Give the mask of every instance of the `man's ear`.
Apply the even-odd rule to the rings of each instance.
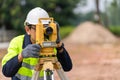
[[[30,28],[27,26],[25,26],[25,30],[28,35],[30,35]]]

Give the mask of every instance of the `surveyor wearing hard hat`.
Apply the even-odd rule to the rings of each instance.
[[[10,43],[8,48],[8,52],[4,57],[2,61],[2,70],[3,74],[7,77],[11,77],[12,80],[31,80],[31,78],[33,74],[33,70],[35,65],[36,65],[39,58],[39,53],[41,49],[40,45],[36,44],[35,45],[36,33],[35,35],[36,29],[36,24],[38,24],[39,17],[40,18],[49,18],[49,16],[47,12],[43,9],[39,7],[35,7],[37,8],[32,9],[27,15],[25,22],[24,22],[26,34],[18,36],[12,39]],[[54,53],[55,52],[59,62],[60,62],[62,66],[64,71],[70,71],[72,68],[72,62],[70,57],[68,53],[64,47],[61,43],[62,42],[58,43],[59,45],[60,46],[55,49],[54,48]],[[39,80],[43,80],[43,71],[40,71]],[[44,21],[40,21],[44,24],[48,24],[49,22],[49,20],[42,20]]]

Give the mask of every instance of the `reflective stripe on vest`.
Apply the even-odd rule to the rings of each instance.
[[[21,80],[26,79],[24,80],[29,80],[29,78],[31,78],[33,76],[34,70],[33,71],[34,67],[35,66],[30,66],[29,64],[23,63],[21,68],[19,70],[17,74],[16,73],[17,78],[19,78]],[[41,70],[39,76],[39,77],[43,77],[43,70]],[[18,75],[19,75],[19,76],[18,77]],[[30,80],[31,80],[32,79],[30,79]]]
[[[24,80],[32,80],[28,78],[31,78],[33,76],[34,72],[34,68],[35,66],[38,62],[39,58],[25,58],[24,60],[23,58],[22,66],[19,70],[17,74],[16,75],[19,79]],[[42,78],[44,75],[43,70],[41,70],[39,76],[40,77]],[[58,50],[54,49],[55,54],[58,52],[56,51]],[[19,76],[18,77],[18,75],[19,75]]]
[[[21,76],[20,74],[16,74],[16,77],[20,79],[21,80],[31,80],[31,77],[25,76]],[[38,80],[44,80],[44,77],[39,77]]]
[[[27,67],[27,68],[32,70],[33,68],[34,70],[34,66],[28,64],[23,62],[22,65],[22,67]]]

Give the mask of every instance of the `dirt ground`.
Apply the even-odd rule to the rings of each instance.
[[[120,78],[119,73],[120,75],[120,69],[119,71],[120,63],[120,46],[118,45],[111,45],[107,44],[101,45],[73,45],[69,44],[66,48],[67,48],[69,52],[73,62],[73,69],[69,72],[67,74],[70,79],[71,80],[119,80]]]
[[[69,43],[65,43],[65,46],[69,53],[72,59],[73,65],[73,69],[69,72],[67,72],[65,73],[69,79],[70,80],[120,80],[120,75],[119,77],[120,71],[120,45],[118,44],[113,45],[109,44],[107,44],[101,45],[103,44],[97,45],[93,44],[85,45],[75,44],[77,45]],[[5,78],[2,74],[1,71],[1,67],[0,68],[0,80],[10,80],[9,78]],[[6,50],[0,49],[0,55],[1,53],[0,60],[0,62],[3,56],[6,52]],[[60,79],[55,79],[58,80]],[[0,65],[1,66],[1,63]]]

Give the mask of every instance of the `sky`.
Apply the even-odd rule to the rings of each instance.
[[[83,7],[79,6],[73,11],[76,13],[81,13],[79,12],[85,13],[91,11],[95,11],[96,10],[95,5],[96,7],[95,2],[95,0],[87,0],[87,5]],[[99,0],[100,2],[99,6],[101,11],[104,11],[105,9],[105,5],[108,5],[104,2],[107,1],[109,3],[113,0]]]

